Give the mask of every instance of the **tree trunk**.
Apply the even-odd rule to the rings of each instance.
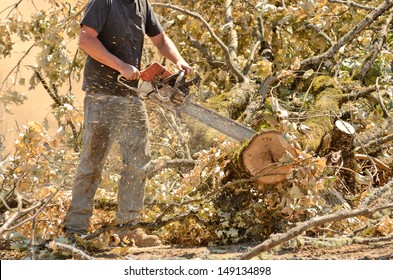
[[[243,171],[247,175],[256,180],[259,184],[266,185],[273,185],[283,182],[288,174],[293,168],[292,164],[287,164],[282,160],[285,156],[297,158],[297,151],[285,140],[281,132],[273,130],[270,131],[267,131],[256,134],[251,140],[243,145],[236,154],[233,160],[236,169]]]
[[[338,88],[333,78],[326,76],[319,76],[314,81],[311,92],[315,97],[315,103],[309,114],[311,116],[315,116],[308,119],[304,124],[310,128],[309,140],[302,141],[306,151],[318,151],[322,149],[325,144],[323,142],[324,138],[329,135],[331,136],[334,127],[333,120],[335,119],[330,116],[335,113],[338,114],[339,110],[339,103],[343,94]]]

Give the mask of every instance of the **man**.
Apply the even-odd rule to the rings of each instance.
[[[117,82],[117,78],[119,74],[132,81],[132,86],[137,86],[140,76],[139,72],[144,38],[146,33],[162,55],[174,63],[179,70],[185,70],[187,74],[192,70],[182,57],[172,41],[164,32],[151,7],[148,0],[89,0],[81,26],[79,46],[88,54],[84,72],[83,88],[86,92],[84,103],[84,124],[85,130],[81,159],[73,186],[71,203],[66,215],[64,229],[67,235],[71,236],[75,234],[82,235],[87,233],[89,222],[93,209],[93,200],[95,193],[101,182],[101,176],[104,162],[113,141],[119,142],[123,166],[118,184],[118,208],[116,214],[116,224],[123,224],[138,223],[144,199],[144,188],[146,177],[146,169],[150,160],[148,136],[148,123],[144,103],[137,95],[132,93]],[[120,235],[135,241],[136,246],[155,246],[161,243],[156,235],[149,235],[140,229],[131,231],[121,231]]]

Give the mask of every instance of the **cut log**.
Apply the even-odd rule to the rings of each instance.
[[[251,177],[255,177],[258,183],[265,185],[272,185],[280,183],[284,181],[289,173],[293,168],[293,164],[286,164],[280,161],[288,152],[292,157],[297,158],[297,153],[294,147],[289,144],[284,138],[281,132],[272,130],[260,133],[254,136],[240,154],[242,167]]]

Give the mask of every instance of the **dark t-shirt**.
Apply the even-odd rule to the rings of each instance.
[[[153,11],[151,6],[147,0],[89,0],[81,25],[85,25],[92,28],[98,32],[98,38],[106,48],[110,52],[123,61],[140,69],[143,44],[145,34],[151,37],[158,35],[163,30]],[[99,62],[88,56],[85,66],[84,74],[83,89],[86,90],[99,88],[100,89],[112,90],[116,88],[119,72]],[[136,86],[137,82],[136,80],[132,86]]]

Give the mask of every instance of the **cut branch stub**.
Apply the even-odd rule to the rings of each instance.
[[[297,158],[297,153],[294,147],[289,144],[284,138],[281,132],[277,131],[267,131],[255,135],[251,140],[246,148],[241,152],[242,165],[246,172],[257,180],[260,184],[269,185],[277,184],[283,182],[288,174],[292,169],[294,165],[284,163],[280,161],[287,152],[292,155],[292,157]]]

